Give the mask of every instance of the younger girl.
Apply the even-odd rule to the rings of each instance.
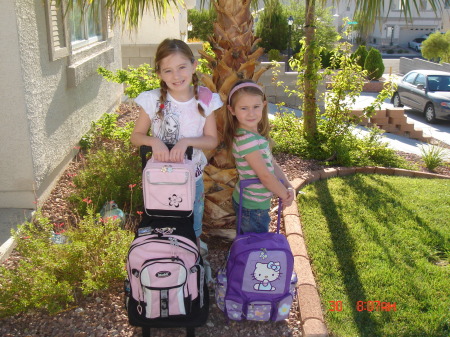
[[[218,144],[218,139],[214,111],[223,105],[219,95],[214,93],[208,104],[199,98],[198,78],[195,72],[197,63],[190,48],[185,42],[175,39],[166,39],[157,48],[155,59],[155,70],[160,80],[160,88],[141,93],[135,100],[139,106],[139,116],[136,122],[130,141],[136,146],[147,145],[152,147],[153,157],[159,161],[181,162],[188,146],[194,147],[192,159],[196,167],[196,193],[194,205],[194,228],[197,239],[202,231],[202,221],[204,205],[204,188],[202,176],[207,160],[202,150],[213,150]],[[201,87],[202,92],[207,91],[210,97],[211,93],[207,88]],[[170,152],[166,144],[174,145]],[[151,136],[148,136],[148,132],[151,127]]]
[[[270,221],[269,211],[271,198],[273,193],[280,197],[284,206],[289,206],[294,199],[294,190],[284,174],[273,158],[269,145],[269,126],[267,104],[262,88],[252,81],[238,81],[230,91],[228,98],[228,112],[225,124],[225,143],[228,149],[232,150],[240,180],[254,178],[260,178],[261,184],[252,184],[244,190],[241,228],[242,232],[267,232]],[[238,183],[233,193],[233,205],[238,215],[239,189]]]

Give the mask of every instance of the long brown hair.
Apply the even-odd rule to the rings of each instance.
[[[160,64],[163,59],[175,53],[179,53],[181,54],[191,61],[192,65],[195,61],[195,58],[190,48],[184,41],[177,39],[166,39],[160,43],[157,49],[155,57],[155,69],[156,73],[160,74]],[[168,87],[166,83],[162,80],[160,80],[160,105],[157,114],[161,117],[163,116],[163,112],[164,104],[167,99],[167,95]],[[198,100],[198,86],[199,80],[197,74],[194,72],[192,76],[192,81],[194,88],[194,95],[196,100]],[[200,114],[205,118],[205,112],[202,106],[198,103],[198,109]]]
[[[237,118],[233,115],[232,115],[227,106],[226,118],[224,120],[224,142],[225,146],[228,151],[229,159],[233,159],[232,152],[233,140],[236,135],[239,124]],[[261,96],[263,101],[267,101],[264,92],[257,87],[253,86],[245,86],[240,88],[235,91],[232,90],[237,86],[244,83],[250,83],[255,84],[255,82],[251,80],[238,80],[233,86],[230,91],[233,95],[228,97],[227,102],[230,106],[234,108],[237,101],[239,97],[243,94],[248,94]],[[268,116],[267,103],[263,109],[262,118],[258,125],[258,130],[259,134],[268,139],[270,144],[270,138],[269,134],[270,130],[270,126]]]

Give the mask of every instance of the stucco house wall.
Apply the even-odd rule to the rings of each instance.
[[[0,117],[0,159],[0,208],[34,208],[44,201],[55,181],[75,154],[78,141],[90,128],[92,122],[119,103],[122,91],[121,86],[106,81],[95,72],[99,65],[112,69],[121,68],[120,28],[109,28],[104,40],[80,50],[71,50],[71,46],[66,46],[67,54],[52,53],[51,32],[49,32],[48,8],[50,0],[18,0],[4,2],[0,14],[0,36],[2,44],[0,51],[0,98],[1,102]]]

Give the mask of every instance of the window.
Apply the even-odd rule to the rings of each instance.
[[[414,84],[417,86],[417,85],[422,84],[424,87],[426,84],[426,79],[425,75],[421,74],[418,74],[418,75],[415,80]]]
[[[92,1],[87,10],[83,12],[75,0],[71,10],[64,15],[66,8],[66,1],[60,1],[61,7],[56,6],[56,0],[45,0],[47,23],[47,33],[49,49],[49,57],[51,62],[66,58],[67,72],[67,83],[68,87],[75,87],[82,83],[87,78],[96,73],[96,69],[100,66],[106,66],[114,61],[114,49],[117,44],[118,40],[112,40],[113,35],[112,18],[111,12],[107,12],[104,6],[106,0],[98,0]]]
[[[72,10],[68,15],[71,43],[74,49],[84,46],[91,43],[97,42],[102,40],[102,21],[101,0],[96,2],[92,2],[87,11],[83,13],[79,4],[75,2]]]
[[[411,73],[405,77],[403,81],[411,84],[413,83],[415,78],[417,75],[417,73]]]
[[[72,51],[92,45],[94,48],[101,42],[105,41],[113,36],[112,20],[111,13],[107,13],[104,6],[104,0],[92,1],[89,9],[83,14],[79,4],[75,1],[72,9],[64,17],[63,13],[66,11],[65,1],[61,1],[61,7],[56,6],[56,0],[45,0],[47,19],[47,29],[49,45],[50,59],[53,61],[72,55]]]
[[[426,10],[427,8],[427,1],[423,0],[421,0],[420,3],[420,7],[419,7],[421,11]]]

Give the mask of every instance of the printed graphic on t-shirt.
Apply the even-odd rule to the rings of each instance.
[[[171,102],[167,100],[164,105],[163,112],[163,117],[161,122],[161,118],[157,116],[154,121],[155,125],[160,123],[160,127],[156,129],[156,137],[160,139],[167,144],[176,144],[179,138],[180,127],[178,115],[174,114],[174,111],[172,111]]]

